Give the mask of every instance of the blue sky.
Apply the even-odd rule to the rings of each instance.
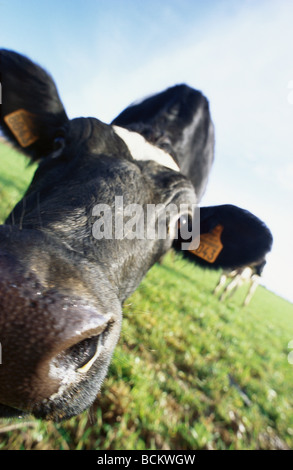
[[[293,1],[286,0],[126,0],[0,0],[1,46],[24,53],[45,67],[54,77],[64,104],[70,117],[93,116],[108,122],[131,102],[174,84],[184,82],[203,91],[209,100],[216,131],[216,160],[202,205],[232,203],[252,211],[268,224],[274,235],[274,246],[264,273],[264,283],[268,288],[293,301],[292,275],[293,257],[292,251],[293,231],[292,211],[293,201],[293,31],[292,27]]]

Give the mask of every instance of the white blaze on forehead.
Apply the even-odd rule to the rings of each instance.
[[[136,160],[152,160],[159,164],[171,169],[177,172],[181,172],[179,168],[172,157],[165,151],[149,143],[144,137],[137,133],[128,130],[118,126],[112,126],[117,135],[124,141],[128,148],[132,156]]]

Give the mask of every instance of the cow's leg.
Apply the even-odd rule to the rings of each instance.
[[[224,299],[225,298],[230,298],[241,284],[241,280],[240,276],[236,276],[226,287],[220,299],[222,302]]]
[[[214,290],[213,294],[216,295],[220,292],[221,288],[225,285],[227,278],[227,274],[225,273],[224,272],[221,276],[219,281]]]
[[[251,282],[249,290],[243,304],[243,306],[247,306],[251,300],[251,299],[255,292],[258,286],[260,277],[256,275],[255,275],[251,278]]]

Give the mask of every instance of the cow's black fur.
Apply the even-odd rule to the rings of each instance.
[[[200,92],[196,91],[185,85],[178,85],[147,99],[142,103],[129,107],[116,118],[113,123],[141,133],[152,143],[168,151],[179,165],[181,172],[191,180],[195,189],[198,200],[200,200],[204,192],[214,157],[214,128],[210,117],[208,101]]]
[[[12,51],[0,50],[3,101],[0,122],[5,134],[18,148],[39,165],[32,182],[24,197],[16,206],[0,230],[0,341],[2,345],[3,362],[0,366],[0,415],[13,416],[28,412],[45,419],[62,420],[81,412],[93,402],[104,378],[114,349],[119,337],[123,301],[134,291],[149,268],[171,248],[174,241],[171,234],[164,239],[95,239],[92,231],[95,220],[93,208],[101,202],[114,209],[115,196],[123,196],[123,204],[161,204],[190,205],[200,200],[206,186],[213,158],[214,138],[208,103],[201,93],[185,85],[176,86],[130,107],[114,120],[113,124],[137,131],[156,146],[168,150],[180,167],[180,173],[152,161],[139,161],[134,159],[124,141],[118,136],[113,127],[93,118],[68,119],[53,81],[44,70],[26,58]],[[251,258],[261,258],[271,245],[271,235],[263,223],[249,213],[232,205],[201,209],[202,233],[209,231],[219,223],[224,225],[223,240],[224,247],[213,267],[250,263]],[[16,140],[17,131],[8,127],[6,117],[20,109],[30,113],[30,130],[37,139],[26,147],[21,147]],[[168,234],[173,233],[172,220],[167,218]],[[89,369],[83,367],[94,356],[95,360]],[[174,246],[181,249],[180,238]]]

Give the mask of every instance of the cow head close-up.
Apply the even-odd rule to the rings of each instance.
[[[2,363],[0,367],[0,416],[19,416],[28,412],[40,418],[58,421],[79,414],[93,403],[104,379],[120,334],[123,302],[132,294],[150,268],[172,247],[193,261],[209,268],[235,268],[260,261],[271,248],[272,236],[264,223],[250,213],[233,205],[194,208],[198,206],[204,193],[214,158],[214,131],[207,99],[198,91],[186,85],[177,85],[129,107],[108,125],[92,117],[69,120],[54,82],[48,73],[25,57],[9,50],[0,50],[2,96],[0,124],[5,137],[38,166],[28,190],[0,227],[0,341],[2,348]],[[186,230],[194,225],[200,226],[200,248],[193,246],[192,230]],[[183,225],[189,237],[183,237]],[[159,228],[163,236],[156,236]],[[190,250],[182,246],[190,243]]]

